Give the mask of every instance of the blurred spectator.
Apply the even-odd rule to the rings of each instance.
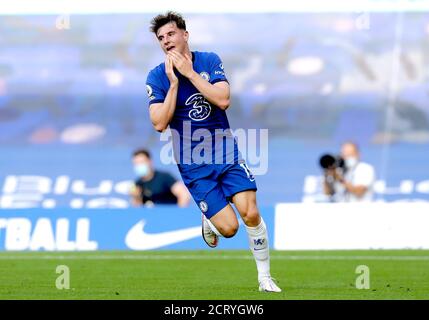
[[[130,191],[131,203],[135,206],[139,206],[143,205],[147,206],[151,206],[155,204],[176,204],[181,207],[185,207],[189,204],[190,198],[189,192],[183,183],[177,180],[170,173],[159,171],[154,169],[149,151],[142,149],[134,151],[132,160],[136,176],[138,177]]]
[[[358,146],[352,142],[345,142],[341,148],[341,157],[344,161],[344,167],[334,167],[326,169],[323,183],[324,185],[324,193],[331,196],[331,201],[336,202],[362,202],[371,201],[373,198],[373,187],[375,180],[375,171],[372,165],[360,161],[360,154]]]

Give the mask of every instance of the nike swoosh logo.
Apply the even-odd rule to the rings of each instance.
[[[125,238],[125,242],[128,247],[133,250],[147,250],[159,248],[201,236],[201,226],[182,229],[178,230],[162,232],[158,233],[147,233],[143,230],[146,224],[146,221],[142,219],[129,230]]]

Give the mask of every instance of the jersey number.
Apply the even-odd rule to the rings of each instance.
[[[196,121],[200,121],[205,119],[210,115],[211,109],[211,105],[207,102],[202,94],[198,93],[191,95],[185,102],[186,106],[192,105],[192,109],[189,112],[189,116],[192,120]]]

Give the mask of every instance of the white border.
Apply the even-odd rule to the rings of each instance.
[[[263,0],[219,0],[215,1],[191,0],[160,0],[156,1],[138,0],[123,0],[119,1],[95,0],[0,0],[0,15],[12,15],[77,14],[100,14],[123,13],[156,13],[174,10],[183,13],[247,13],[300,12],[396,12],[400,11],[429,12],[429,0],[307,0]]]

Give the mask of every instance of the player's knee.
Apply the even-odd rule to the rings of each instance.
[[[223,236],[226,238],[230,238],[234,236],[237,232],[238,229],[234,228],[229,228],[231,229],[228,229],[223,232]]]
[[[230,224],[232,225],[225,226],[222,230],[221,232],[224,237],[226,238],[230,238],[234,236],[237,233],[238,229],[238,224]]]
[[[258,225],[258,224],[260,220],[260,215],[258,210],[256,206],[249,206],[245,213],[243,217],[243,219],[246,225],[250,225],[254,226]]]

